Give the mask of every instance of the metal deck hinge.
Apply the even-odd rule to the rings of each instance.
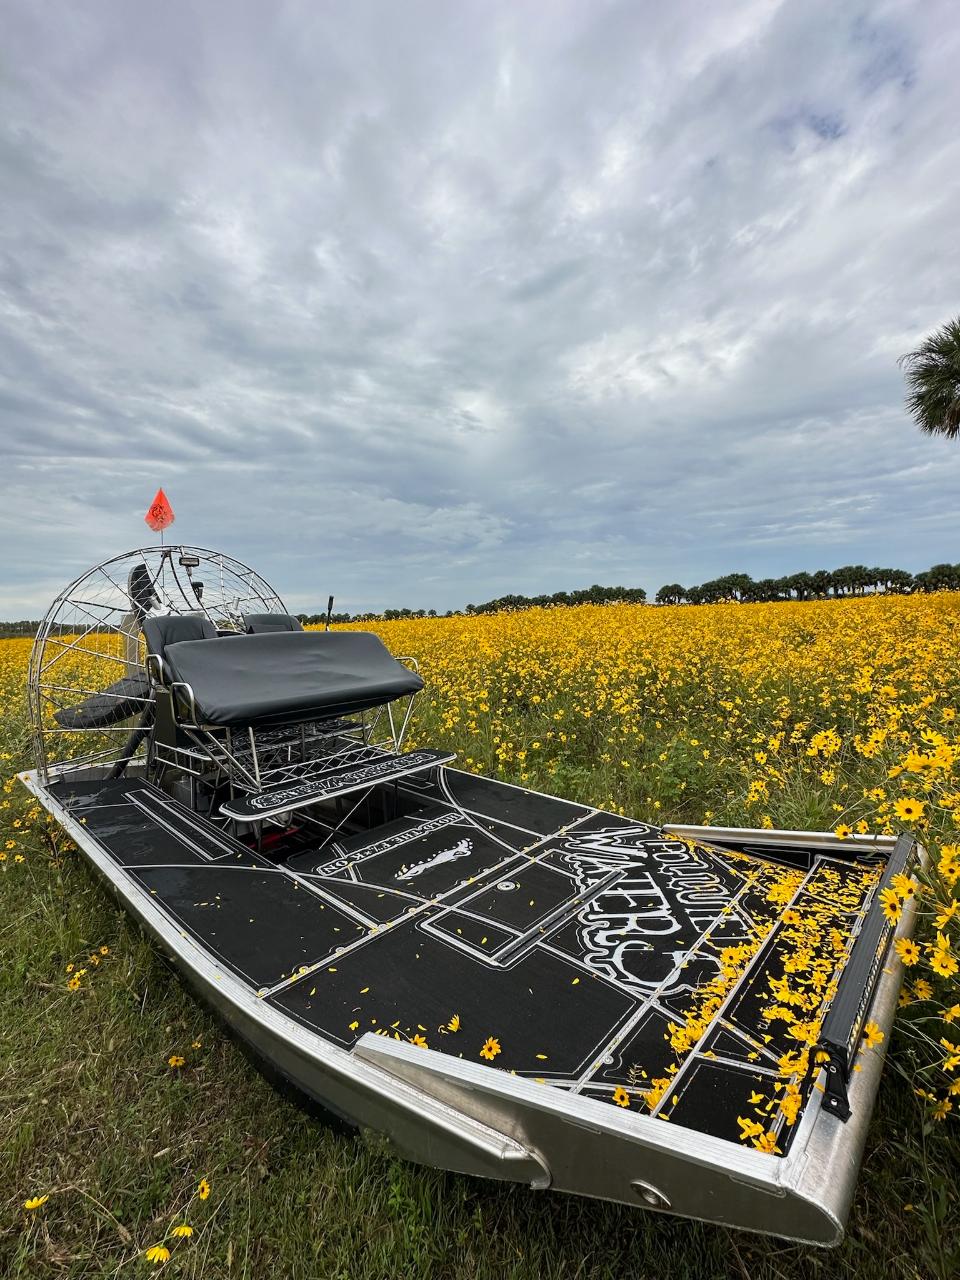
[[[836,1047],[828,1044],[819,1044],[818,1051],[827,1055],[827,1061],[824,1065],[825,1079],[823,1106],[840,1120],[845,1122],[851,1114],[848,1096],[848,1079],[847,1061],[845,1053]]]

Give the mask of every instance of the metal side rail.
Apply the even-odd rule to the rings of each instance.
[[[453,761],[456,754],[432,749],[419,749],[402,755],[382,751],[373,759],[359,764],[345,763],[305,780],[230,799],[220,806],[221,815],[242,823],[255,822],[355,791],[367,789],[384,782],[390,782],[409,775],[430,770]]]
[[[881,895],[897,875],[904,874],[917,848],[915,839],[910,834],[901,834],[898,839],[854,943],[847,963],[839,979],[836,994],[824,1019],[818,1047],[826,1056],[823,1106],[840,1120],[846,1121],[851,1113],[848,1092],[851,1074],[867,1015],[879,977],[887,956],[895,930],[883,914]]]

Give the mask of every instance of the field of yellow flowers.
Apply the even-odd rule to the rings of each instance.
[[[357,624],[380,634],[394,654],[416,656],[429,690],[420,700],[409,743],[455,749],[462,767],[649,820],[833,830],[846,839],[907,829],[916,832],[929,854],[927,866],[886,896],[885,911],[896,920],[907,895],[918,895],[916,939],[898,945],[908,975],[875,1132],[888,1168],[901,1161],[898,1184],[871,1168],[863,1177],[867,1202],[828,1274],[859,1275],[888,1248],[892,1260],[911,1231],[920,1263],[890,1263],[889,1275],[949,1275],[958,1258],[949,1243],[957,1189],[945,1169],[955,1157],[960,1080],[960,593],[817,602],[687,607],[604,606],[529,610],[521,613]],[[232,1210],[224,1210],[223,1230],[237,1232],[234,1213],[246,1222],[246,1263],[259,1275],[405,1274],[415,1247],[420,1272],[463,1276],[565,1274],[591,1276],[627,1274],[627,1259],[608,1233],[625,1220],[615,1206],[544,1210],[553,1226],[576,1213],[576,1242],[554,1232],[555,1254],[538,1256],[529,1239],[551,1237],[526,1199],[498,1200],[506,1191],[476,1193],[497,1204],[504,1253],[457,1211],[475,1193],[443,1187],[444,1211],[429,1203],[443,1176],[388,1166],[395,1211],[402,1206],[407,1227],[387,1230],[385,1251],[317,1271],[269,1270],[266,1263],[301,1239],[240,1201],[240,1155],[228,1159]],[[130,937],[132,927],[92,902],[99,893],[11,775],[28,764],[23,690],[30,642],[0,641],[0,753],[3,765],[0,906],[34,920],[16,945],[37,952],[45,920],[56,927],[59,970],[43,977],[63,1007],[63,1045],[81,1002],[120,967],[118,937]],[[206,1069],[199,1047],[218,1035],[212,1024],[201,1031],[167,976],[158,1022],[157,1072],[177,1091],[168,1098],[159,1082],[152,1124],[166,1134],[180,1120],[195,1137],[178,1175],[180,1200],[215,1161],[196,1162],[198,1124],[217,1126],[210,1100],[185,1093]],[[736,1267],[719,1233],[647,1219],[629,1237],[654,1260],[670,1236],[679,1274],[742,1274],[746,1258],[750,1276],[809,1274],[807,1250],[794,1250],[793,1262],[758,1242],[735,1247]],[[39,1172],[22,1173],[43,1145],[40,1127],[15,1141],[20,1216],[12,1258],[31,1276],[56,1198]],[[325,1174],[355,1187],[356,1204],[340,1214],[392,1214],[363,1179],[384,1176],[375,1156],[351,1157],[324,1146]],[[74,909],[78,892],[110,935],[109,962],[91,969],[83,957],[101,944]],[[146,1034],[126,1007],[116,1015],[115,1042]],[[905,1223],[877,1237],[875,1216],[880,1203]],[[138,1246],[129,1224],[111,1256],[118,1264]],[[249,1241],[253,1221],[271,1234],[273,1255]],[[68,889],[71,937],[53,916]],[[437,1231],[459,1231],[461,1253],[453,1256]],[[272,1104],[260,1096],[251,1131],[257,1133]],[[233,1274],[221,1261],[209,1272],[179,1264],[182,1274]],[[157,1214],[158,1190],[136,1221]],[[196,1241],[175,1240],[174,1262]],[[49,1274],[102,1274],[66,1266]],[[238,1067],[236,1090],[254,1088]],[[304,1166],[320,1158],[298,1147]],[[216,1249],[228,1247],[209,1223]],[[131,961],[127,982],[139,990]],[[7,985],[7,1001],[24,999]]]

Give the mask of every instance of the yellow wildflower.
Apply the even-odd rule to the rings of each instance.
[[[891,885],[897,894],[904,900],[915,895],[918,888],[918,884],[915,878],[901,874],[896,874],[891,879]]]
[[[896,941],[894,945],[896,953],[903,964],[908,967],[916,964],[920,958],[920,948],[911,940],[904,938]]]
[[[870,1049],[875,1047],[881,1043],[884,1039],[884,1033],[875,1022],[869,1020],[864,1027],[862,1043],[862,1048]]]
[[[955,974],[960,967],[956,958],[947,947],[940,945],[929,948],[929,965],[941,978],[948,978]],[[941,933],[937,938],[944,938]]]
[[[902,910],[902,906],[901,901],[893,888],[884,888],[880,894],[880,899],[884,915],[890,923],[895,923],[899,920]]]
[[[918,821],[923,815],[925,806],[923,802],[914,798],[902,798],[894,802],[894,810],[897,816],[901,821],[910,822]]]

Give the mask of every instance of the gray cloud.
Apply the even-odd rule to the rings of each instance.
[[[4,449],[0,615],[36,614],[56,589],[90,562],[150,539],[141,517],[158,483],[169,491],[183,540],[221,547],[254,563],[296,607],[317,607],[332,589],[344,607],[455,606],[510,590],[541,591],[614,580],[649,588],[741,568],[757,576],[858,560],[917,568],[957,555],[960,452],[918,435],[905,416],[896,357],[958,309],[956,74],[960,29],[947,2],[847,5],[750,0],[714,8],[635,3],[227,4],[137,6],[104,0],[90,5],[8,3],[0,87],[0,434]]]

